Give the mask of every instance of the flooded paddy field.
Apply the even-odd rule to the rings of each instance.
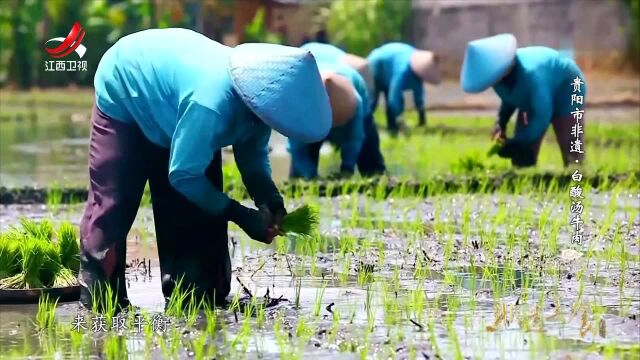
[[[321,212],[320,230],[312,238],[280,237],[270,247],[254,242],[231,223],[229,245],[232,260],[232,292],[220,307],[200,307],[183,292],[168,302],[162,297],[150,197],[145,197],[127,241],[127,290],[133,307],[122,313],[91,314],[76,303],[28,305],[0,305],[0,358],[152,358],[157,359],[298,358],[503,359],[640,359],[640,186],[637,179],[640,168],[640,109],[636,106],[589,109],[586,131],[587,160],[583,167],[584,235],[580,243],[574,242],[570,211],[571,170],[564,170],[553,134],[547,134],[536,169],[512,171],[509,161],[487,156],[493,111],[429,111],[427,128],[416,128],[416,115],[410,111],[405,121],[411,132],[392,139],[381,127],[381,143],[390,178],[356,179],[351,183],[315,182],[301,185],[285,184],[289,165],[285,139],[274,133],[270,142],[273,174],[285,196],[288,210],[305,203],[318,206]],[[6,231],[23,217],[79,224],[87,183],[87,152],[91,93],[81,92],[70,97],[51,98],[51,94],[0,98],[0,231]],[[225,188],[232,198],[247,199],[232,153],[228,149],[223,153]],[[339,156],[328,146],[323,148],[319,173],[325,178],[338,168]]]
[[[155,244],[151,209],[142,208],[128,239],[128,292],[135,309],[126,315],[133,325],[137,313],[149,322],[140,329],[103,332],[91,330],[91,315],[74,303],[57,306],[55,321],[38,331],[37,306],[0,306],[0,344],[5,355],[20,358],[29,355],[65,358],[101,354],[107,358],[138,357],[167,358],[300,358],[310,356],[325,358],[461,358],[564,359],[637,358],[640,354],[639,340],[640,328],[640,199],[638,194],[616,189],[610,192],[588,195],[583,243],[572,243],[567,197],[562,194],[530,195],[446,195],[427,198],[388,198],[351,194],[326,199],[309,192],[289,202],[290,209],[299,203],[317,204],[322,212],[319,234],[311,238],[279,238],[271,247],[257,244],[233,227],[230,239],[233,272],[232,291],[224,308],[202,310],[163,312],[172,325],[154,332],[151,324],[164,307]],[[0,209],[1,229],[8,229],[22,217],[77,221],[83,208],[81,204],[48,208],[42,205],[5,206]],[[78,313],[86,319],[88,329],[77,332],[71,327]]]

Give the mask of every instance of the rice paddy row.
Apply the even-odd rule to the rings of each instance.
[[[321,209],[321,229],[311,237],[288,236],[267,247],[254,243],[233,226],[233,249],[241,254],[234,271],[234,289],[230,304],[221,309],[201,304],[186,289],[175,293],[163,314],[143,309],[131,309],[123,315],[128,326],[140,318],[147,322],[140,331],[77,332],[71,327],[72,317],[52,316],[52,302],[40,305],[37,330],[42,348],[30,348],[28,354],[80,356],[99,353],[108,358],[128,356],[176,358],[181,357],[281,357],[294,359],[323,354],[330,356],[353,355],[363,358],[488,358],[534,358],[562,356],[562,351],[571,351],[577,357],[596,352],[602,358],[636,358],[640,353],[637,343],[640,309],[640,293],[637,286],[640,280],[640,219],[637,195],[618,189],[609,194],[589,194],[585,200],[585,233],[589,234],[582,244],[571,243],[567,195],[559,192],[529,195],[439,195],[426,200],[414,197],[378,199],[352,192],[329,199],[306,193],[294,199],[290,207],[304,202]],[[152,325],[159,315],[168,316],[171,325],[164,331],[154,331]],[[116,317],[115,306],[106,306],[105,319]]]

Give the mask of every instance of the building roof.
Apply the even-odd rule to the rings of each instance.
[[[503,5],[520,4],[535,3],[550,2],[550,0],[413,0],[412,3],[413,8],[422,9],[439,8],[465,7],[470,6],[488,6]]]

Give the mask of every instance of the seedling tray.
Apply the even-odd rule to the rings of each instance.
[[[80,285],[74,285],[74,286],[51,288],[17,289],[0,289],[0,304],[37,304],[41,296],[47,295],[52,299],[58,299],[58,302],[70,302],[79,300],[80,292]]]

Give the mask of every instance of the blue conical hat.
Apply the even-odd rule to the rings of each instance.
[[[472,93],[482,92],[492,86],[497,82],[508,72],[512,65],[515,58],[517,46],[517,41],[513,34],[501,34],[472,41],[468,43],[460,76],[462,88],[465,92]]]
[[[229,62],[229,69],[234,88],[248,107],[263,121],[272,128],[289,138],[307,143],[320,141],[326,137],[331,129],[332,119],[330,104],[315,60],[309,51],[287,46],[268,44],[246,43],[233,48]]]

